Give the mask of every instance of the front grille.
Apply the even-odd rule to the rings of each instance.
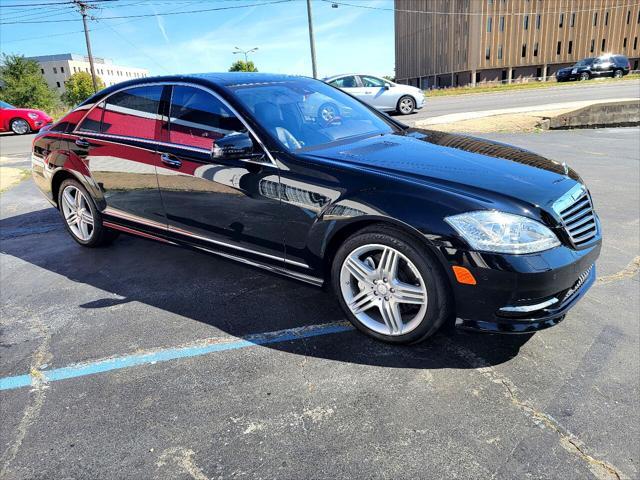
[[[574,192],[575,201],[571,198],[569,204],[565,201],[558,213],[562,220],[563,225],[571,241],[575,247],[579,247],[588,243],[597,235],[597,228],[596,217],[589,194],[585,188],[581,187],[577,196]]]

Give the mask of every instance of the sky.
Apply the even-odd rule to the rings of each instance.
[[[227,71],[232,62],[245,57],[231,53],[236,46],[242,49],[259,48],[249,57],[260,71],[308,75],[312,73],[305,0],[296,0],[259,6],[274,0],[113,0],[99,3],[100,7],[90,11],[95,20],[89,20],[93,56],[108,58],[121,65],[148,69],[151,75]],[[393,11],[393,0],[351,0],[346,2],[362,6],[339,5],[337,9],[324,0],[312,0],[318,76],[323,77],[346,72],[360,72],[378,75],[394,75]],[[86,54],[81,17],[70,4],[47,5],[69,0],[0,0],[0,49],[3,53],[30,56],[65,53]],[[238,7],[242,5],[255,5],[250,7],[188,14],[162,16],[161,14],[221,7]],[[106,16],[153,15],[141,18],[105,19]],[[48,4],[19,7],[11,5]],[[377,7],[381,9],[360,8],[363,6]]]

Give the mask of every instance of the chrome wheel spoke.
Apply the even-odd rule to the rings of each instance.
[[[367,284],[373,283],[371,278],[374,272],[371,268],[359,259],[358,257],[351,256],[345,261],[345,266],[352,276],[359,282]]]
[[[64,189],[62,193],[61,206],[62,212],[69,228],[75,237],[83,241],[87,241],[91,238],[94,228],[94,221],[90,206],[88,201],[84,194],[77,188],[70,185]]]
[[[393,278],[397,275],[397,271],[398,263],[399,256],[397,251],[388,247],[383,250],[378,267],[378,272],[380,276],[388,278]]]
[[[63,193],[63,200],[66,205],[69,209],[75,209],[75,199],[72,193],[69,190],[71,189],[66,189]]]
[[[396,302],[407,304],[422,304],[426,302],[426,297],[427,297],[425,289],[421,286],[408,284],[400,281],[394,281],[393,294]]]
[[[392,335],[396,335],[401,334],[404,326],[399,307],[395,302],[385,301],[381,301],[379,307],[382,319]]]
[[[81,217],[83,222],[92,227],[93,227],[93,218],[90,214],[85,211],[85,212],[82,213]]]
[[[373,293],[372,291],[363,291],[356,295],[348,305],[352,312],[355,314],[362,312],[376,306],[378,299]]]

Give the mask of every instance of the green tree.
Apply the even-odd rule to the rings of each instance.
[[[78,72],[71,75],[65,82],[65,91],[62,96],[62,100],[68,105],[73,106],[78,104],[90,97],[94,92],[91,74],[86,72]],[[98,77],[96,77],[96,81],[98,90],[105,88],[104,82]]]
[[[58,101],[56,92],[49,87],[41,73],[39,65],[36,61],[27,59],[22,55],[11,55],[3,54],[0,66],[0,99],[18,107],[29,108],[35,108],[47,111],[51,111],[57,105]]]
[[[390,81],[395,83],[395,78],[387,75],[386,75],[384,76],[383,77],[383,78]]]
[[[258,72],[258,70],[254,65],[253,61],[246,62],[242,60],[237,60],[239,61],[234,62],[229,69],[229,72]]]

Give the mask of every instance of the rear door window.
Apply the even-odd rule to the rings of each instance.
[[[77,130],[80,132],[91,133],[100,133],[101,129],[101,125],[104,108],[105,104],[106,103],[102,102],[94,107],[87,115],[82,121]]]
[[[210,93],[199,88],[181,85],[174,85],[171,100],[169,130],[169,141],[174,144],[211,150],[216,140],[229,135],[237,134],[246,130],[242,123],[220,100]]]
[[[101,133],[150,140],[159,140],[161,122],[158,114],[163,86],[150,86],[136,87],[115,93],[107,99],[102,122]]]

